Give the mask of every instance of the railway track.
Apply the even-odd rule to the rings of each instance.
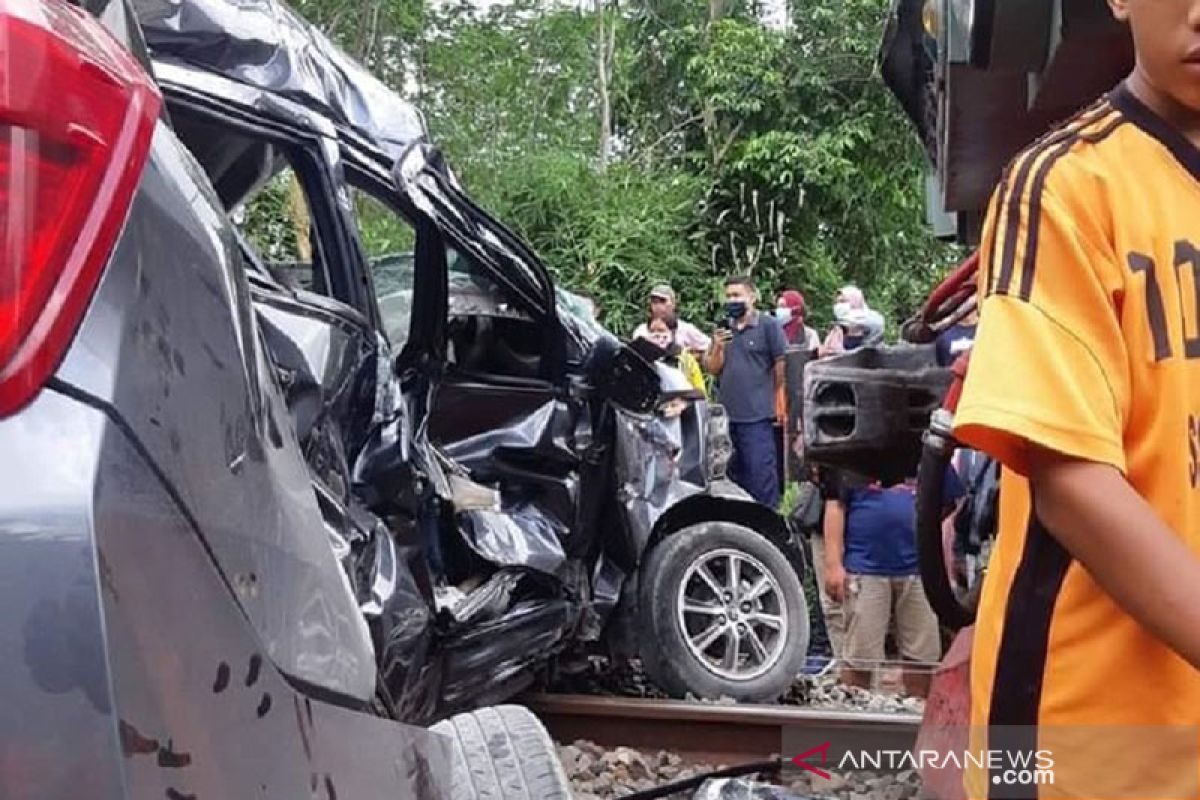
[[[556,742],[569,743],[583,738],[606,748],[629,747],[644,750],[668,750],[690,761],[726,765],[765,760],[777,755],[787,759],[828,742],[828,762],[835,763],[846,750],[910,750],[915,746],[921,716],[909,713],[879,713],[805,708],[793,706],[754,704],[727,705],[684,701],[602,696],[540,694],[527,696],[521,701],[539,716]]]

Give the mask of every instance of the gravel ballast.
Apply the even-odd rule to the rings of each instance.
[[[884,692],[873,692],[857,687],[846,686],[838,682],[836,672],[832,671],[824,675],[815,677],[805,676],[799,677],[780,703],[818,709],[841,710],[855,710],[885,713],[923,714],[925,702],[921,698],[901,696]]]
[[[712,772],[730,765],[688,763],[677,754],[665,751],[647,753],[631,748],[620,747],[609,750],[587,741],[580,740],[557,748],[576,800],[604,800],[621,797]],[[919,800],[924,797],[919,775],[912,770],[893,774],[858,772],[847,774],[831,773],[829,780],[813,774],[788,771],[783,777],[784,785],[768,784],[750,779],[724,780],[708,789],[692,790],[671,796],[680,800],[698,797],[719,798],[795,797],[816,800]],[[750,793],[749,787],[755,783],[763,785],[762,793]],[[782,790],[784,794],[769,794],[771,788]]]
[[[645,752],[623,746],[610,750],[585,740],[558,745],[559,754],[577,800],[606,800],[625,796],[709,773],[733,765],[689,763],[679,755],[667,751]],[[892,774],[857,772],[850,774],[832,774],[830,779],[789,769],[783,776],[784,785],[766,784],[763,777],[713,780],[699,790],[692,789],[671,796],[680,800],[793,800],[918,800],[923,797],[919,775],[911,771]],[[840,684],[836,668],[817,676],[799,676],[779,704],[815,709],[922,715],[925,701],[887,691],[872,691]],[[608,663],[607,659],[594,659],[587,669],[558,681],[552,692],[664,699],[669,697],[648,680],[637,662],[621,665]],[[707,704],[736,705],[737,701],[729,697],[706,699],[687,697],[691,701]]]

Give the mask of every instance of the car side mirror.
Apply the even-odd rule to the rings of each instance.
[[[619,406],[635,413],[651,413],[656,409],[660,400],[661,388],[660,378],[652,365],[632,349],[609,337],[605,337],[596,341],[585,365],[585,371],[593,387],[607,399]]]

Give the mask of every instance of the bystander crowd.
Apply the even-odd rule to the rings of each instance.
[[[868,306],[863,292],[855,286],[849,285],[840,289],[834,304],[834,324],[823,342],[820,352],[821,356],[836,355],[854,350],[860,347],[882,344],[885,325],[883,316]]]
[[[693,354],[678,344],[679,321],[674,312],[667,311],[650,318],[646,324],[647,330],[646,337],[664,351],[663,361],[669,365],[681,370],[693,387],[707,396],[705,380],[698,362]]]
[[[775,311],[776,319],[782,326],[788,344],[793,346],[797,345],[808,351],[818,350],[822,342],[817,331],[806,324],[807,308],[804,296],[801,292],[791,289],[782,291],[778,298]]]

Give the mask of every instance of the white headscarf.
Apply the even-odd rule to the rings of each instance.
[[[866,343],[870,344],[880,339],[883,333],[885,322],[881,314],[869,308],[863,292],[857,287],[850,284],[839,289],[838,300],[834,306],[834,315],[837,323],[853,330],[861,330]]]

